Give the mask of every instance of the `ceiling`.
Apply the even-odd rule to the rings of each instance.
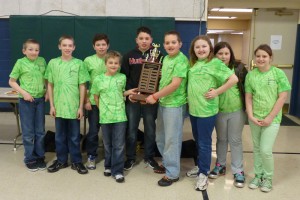
[[[237,17],[237,18],[232,20],[250,20],[252,16],[252,13],[248,13],[226,12],[222,12],[210,11],[212,7],[213,8],[242,8],[263,9],[267,9],[274,12],[279,11],[279,13],[285,12],[284,13],[296,10],[300,10],[300,0],[248,0],[208,0],[208,15],[213,16],[224,16]]]

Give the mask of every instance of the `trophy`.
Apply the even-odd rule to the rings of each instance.
[[[154,93],[158,90],[158,85],[161,74],[161,69],[162,63],[161,65],[162,56],[158,61],[158,59],[160,52],[158,49],[160,46],[160,44],[157,44],[153,43],[152,45],[154,48],[150,50],[150,54],[148,54],[143,62],[142,69],[138,86],[137,93],[132,96],[131,99],[138,101],[141,103],[145,103],[146,101],[145,99],[150,95]]]

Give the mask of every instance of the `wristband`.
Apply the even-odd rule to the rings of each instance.
[[[152,96],[152,98],[156,101],[159,99],[155,97],[153,93]]]

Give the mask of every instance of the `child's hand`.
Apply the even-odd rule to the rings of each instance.
[[[28,92],[24,91],[25,92],[21,95],[23,95],[23,99],[26,101],[33,102],[34,100],[34,99]]]
[[[83,109],[81,108],[79,108],[77,112],[77,119],[80,120],[83,116]]]
[[[218,94],[215,89],[211,88],[204,96],[206,97],[204,98],[211,99],[212,99],[218,96]]]
[[[273,120],[274,119],[268,116],[266,118],[260,121],[262,127],[263,126],[269,126],[272,122]]]
[[[128,95],[138,94],[137,93],[138,88],[134,88],[129,90],[128,91]]]
[[[132,99],[132,95],[137,94],[137,89],[139,88],[135,88],[128,90],[125,92],[125,96],[128,96],[128,98],[131,102],[136,103],[137,101]]]
[[[136,103],[137,101],[132,99],[132,95],[129,95],[128,98],[132,103]]]
[[[92,110],[92,106],[90,102],[89,101],[85,103],[84,106],[85,110]]]
[[[146,103],[153,104],[154,104],[158,101],[153,98],[153,95],[149,95],[146,99]]]
[[[54,107],[50,107],[50,111],[49,112],[50,116],[54,117],[55,119],[56,115],[56,111]]]
[[[253,117],[249,117],[248,115],[249,120],[251,120],[254,124],[258,126],[262,126],[261,120],[259,120],[256,118],[252,116]]]

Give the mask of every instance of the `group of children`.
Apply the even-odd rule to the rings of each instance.
[[[198,155],[197,166],[186,174],[191,177],[197,176],[195,190],[207,190],[208,178],[215,178],[226,173],[226,156],[229,143],[231,151],[231,165],[236,187],[244,187],[245,177],[243,166],[242,132],[247,113],[251,130],[254,149],[254,163],[255,177],[248,186],[253,189],[260,187],[263,192],[271,191],[274,167],[272,151],[281,119],[281,110],[291,87],[283,71],[271,65],[272,51],[268,45],[260,45],[255,51],[256,68],[248,74],[243,64],[236,62],[232,49],[228,43],[220,42],[213,47],[208,36],[198,36],[192,41],[190,49],[190,61],[180,50],[182,43],[179,33],[175,31],[165,32],[163,46],[167,53],[163,60],[159,90],[146,98],[146,105],[132,100],[132,95],[136,94],[143,61],[151,49],[152,40],[150,28],[140,27],[137,31],[136,43],[137,47],[124,56],[123,61],[119,52],[107,51],[109,47],[109,38],[104,34],[96,34],[93,40],[93,44],[96,54],[88,57],[83,62],[73,57],[72,53],[75,49],[74,39],[69,36],[61,36],[58,46],[62,53],[60,57],[50,60],[47,67],[44,59],[39,56],[39,43],[34,40],[27,40],[23,46],[24,58],[18,60],[10,75],[9,84],[20,93],[20,114],[25,154],[24,162],[30,171],[46,168],[43,143],[44,133],[44,101],[50,99],[50,115],[54,117],[56,130],[55,138],[57,159],[47,168],[49,172],[55,172],[68,166],[68,152],[71,159],[71,168],[82,174],[88,173],[86,167],[91,170],[96,168],[99,127],[101,123],[105,152],[104,175],[114,177],[117,182],[125,182],[123,170],[131,170],[136,161],[137,132],[141,115],[143,119],[145,134],[145,149],[144,162],[157,173],[165,174],[157,183],[161,186],[169,186],[180,179],[180,157],[184,118],[187,111],[187,105]],[[89,130],[87,137],[87,149],[88,161],[85,168],[82,162],[80,147],[80,120],[83,116],[83,109],[88,110]],[[217,158],[215,168],[210,172],[212,146],[212,133],[215,126],[217,133]],[[154,159],[155,144],[162,156],[161,166]],[[20,79],[20,86],[15,80]],[[87,81],[90,89],[86,90]],[[124,163],[125,151],[127,159]]]

